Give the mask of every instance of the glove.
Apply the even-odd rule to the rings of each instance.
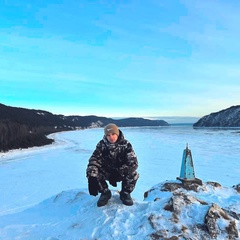
[[[126,165],[124,165],[119,168],[119,173],[122,177],[126,177],[128,175],[129,171],[129,167]]]
[[[99,185],[96,177],[89,177],[88,180],[88,188],[90,195],[96,196],[98,195]]]

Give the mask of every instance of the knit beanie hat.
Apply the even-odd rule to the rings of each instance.
[[[113,124],[109,123],[111,124],[106,125],[104,129],[105,136],[106,135],[110,133],[114,133],[118,135],[119,137],[119,131],[118,127],[114,124]]]

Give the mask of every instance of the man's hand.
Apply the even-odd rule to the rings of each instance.
[[[99,187],[98,182],[96,177],[89,177],[88,180],[88,188],[90,195],[97,196],[98,194]]]

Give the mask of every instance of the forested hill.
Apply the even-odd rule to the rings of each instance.
[[[222,110],[218,112],[212,113],[203,117],[196,122],[193,126],[194,127],[240,127],[240,105],[236,105],[238,106],[233,106],[226,109]]]
[[[72,116],[56,115],[46,111],[7,106],[0,103],[0,151],[7,151],[12,149],[25,148],[36,146],[40,146],[53,143],[53,140],[46,137],[48,134],[61,131],[98,127],[102,127],[109,123],[114,123],[121,127],[148,126],[169,126],[168,122],[161,120],[152,120],[141,118],[126,118],[117,120],[110,118],[95,116]]]

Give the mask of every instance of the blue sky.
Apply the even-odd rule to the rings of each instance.
[[[46,1],[10,0],[3,0],[0,4],[0,102],[6,105],[46,110],[56,114],[73,115],[95,115],[111,117],[129,117],[188,116],[199,117],[239,104],[240,82],[240,34],[239,30],[240,22],[240,1],[236,0],[227,1],[223,0],[208,1],[152,0],[145,1],[127,0],[50,0]]]

